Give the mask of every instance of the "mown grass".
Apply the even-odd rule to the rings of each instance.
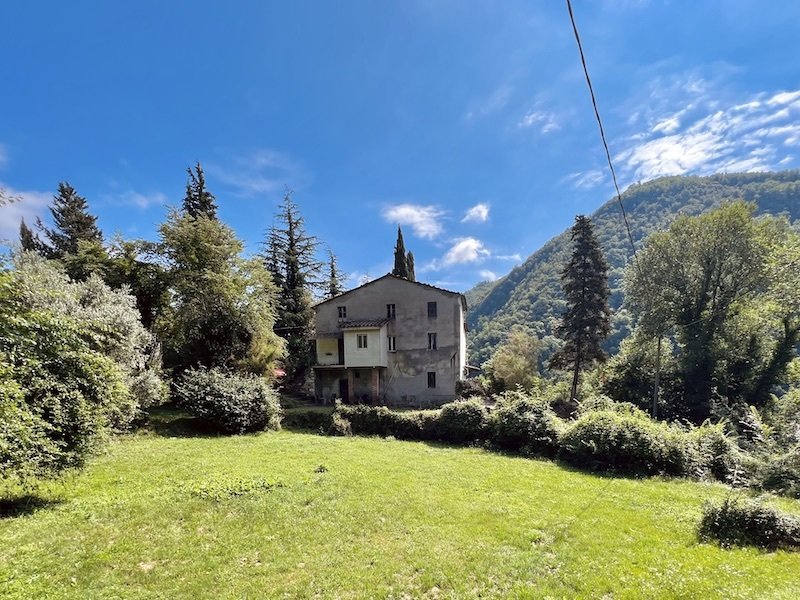
[[[503,456],[480,450],[366,438],[333,438],[293,432],[241,436],[185,435],[188,424],[163,413],[151,432],[117,440],[83,472],[45,486],[26,499],[29,507],[0,514],[0,598],[222,598],[303,597],[346,598],[609,597],[800,598],[800,553],[768,553],[749,548],[728,550],[697,541],[695,530],[703,499],[723,497],[725,487],[675,480],[612,478],[572,471],[549,462]],[[784,509],[800,515],[800,502],[775,500]]]

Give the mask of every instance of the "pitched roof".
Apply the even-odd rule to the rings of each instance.
[[[341,297],[358,290],[374,284],[385,279],[389,278],[432,289],[443,293],[460,297],[465,313],[467,309],[466,297],[463,294],[418,281],[411,281],[407,279],[396,276],[388,272],[387,274],[350,290],[344,292],[334,297],[320,302],[313,306],[317,307],[329,302],[340,299]]]

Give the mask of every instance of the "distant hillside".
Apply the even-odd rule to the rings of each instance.
[[[695,215],[705,212],[725,201],[743,199],[757,203],[759,213],[784,214],[794,221],[800,218],[800,170],[772,173],[723,174],[706,177],[667,177],[632,186],[625,191],[623,198],[635,243],[639,245],[649,233],[667,227],[680,214]],[[489,358],[494,347],[514,323],[529,325],[542,336],[550,335],[564,307],[559,275],[571,249],[567,231],[552,239],[506,276],[493,283],[482,283],[466,293],[469,302],[470,350],[470,363],[480,364]],[[625,311],[618,311],[622,302],[621,278],[631,253],[619,207],[615,198],[607,202],[591,216],[610,267],[611,304],[615,312],[614,332],[608,342],[608,349],[614,351],[627,332],[630,321]]]

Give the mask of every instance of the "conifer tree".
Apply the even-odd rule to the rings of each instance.
[[[188,178],[186,186],[186,195],[183,201],[183,209],[184,213],[194,218],[203,215],[210,218],[216,218],[216,214],[217,208],[214,195],[207,189],[203,170],[199,162],[192,168],[187,168]]]
[[[266,265],[278,287],[279,304],[275,330],[287,342],[287,354],[285,362],[287,381],[290,385],[301,383],[313,359],[310,344],[314,316],[312,306],[311,288],[319,287],[319,277],[322,266],[315,256],[319,242],[316,237],[306,234],[305,222],[291,196],[291,192],[287,192],[277,218],[280,225],[271,228],[266,243]]]
[[[41,254],[41,246],[42,244],[37,235],[34,234],[32,230],[28,227],[23,218],[20,224],[20,244],[23,251],[33,251]]]
[[[325,298],[329,299],[337,296],[344,292],[343,278],[341,273],[339,270],[336,257],[331,250],[328,250],[328,279],[326,283]]]
[[[562,270],[561,279],[567,307],[556,330],[557,334],[565,343],[550,359],[549,368],[573,369],[571,398],[576,400],[579,378],[582,367],[605,359],[605,354],[600,345],[609,334],[611,313],[609,306],[608,266],[594,233],[591,221],[587,216],[578,215],[570,232],[573,245],[572,257]]]
[[[53,229],[48,228],[37,218],[37,228],[44,233],[50,244],[50,248],[43,248],[43,254],[49,253],[51,258],[63,258],[68,255],[77,255],[80,248],[80,242],[101,246],[103,241],[102,234],[96,223],[97,218],[89,213],[87,199],[78,195],[74,188],[66,182],[61,182],[50,209],[54,225]]]
[[[394,251],[394,267],[391,274],[395,276],[407,279],[411,281],[415,281],[415,275],[414,258],[411,252],[406,253],[402,231],[399,225],[397,239]]]
[[[407,274],[407,279],[410,281],[416,281],[415,276],[415,265],[413,253],[409,251],[406,256]]]
[[[397,238],[394,253],[394,267],[391,274],[397,277],[408,278],[408,264],[402,231],[398,225]]]

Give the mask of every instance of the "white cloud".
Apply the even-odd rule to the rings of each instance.
[[[258,149],[249,153],[235,156],[226,163],[210,162],[203,165],[206,173],[225,185],[233,189],[236,194],[246,197],[274,194],[281,191],[287,187],[298,188],[305,186],[310,182],[311,177],[300,164],[284,154],[270,149]]]
[[[490,252],[485,248],[484,244],[480,240],[470,237],[457,239],[442,259],[442,265],[446,267],[457,264],[472,263],[477,262],[489,256]]]
[[[785,165],[798,157],[794,148],[800,145],[800,90],[779,92],[772,95],[762,93],[745,101],[725,106],[710,93],[708,83],[694,81],[684,89],[698,96],[678,113],[662,115],[647,135],[628,138],[628,146],[614,157],[627,181],[646,180],[665,175],[704,174],[723,172],[769,170]]]
[[[568,182],[576,189],[590,189],[596,187],[604,182],[606,179],[604,172],[599,169],[593,169],[588,171],[572,173],[562,180]]]
[[[468,209],[468,210],[461,222],[472,222],[483,223],[488,220],[490,206],[486,203],[480,203]]]
[[[382,215],[386,221],[400,225],[406,225],[410,226],[416,235],[423,238],[432,239],[443,232],[443,228],[440,221],[444,214],[443,210],[431,205],[427,206],[405,203],[384,208]]]
[[[497,274],[489,270],[484,269],[479,271],[479,275],[483,281],[495,281],[499,278]]]
[[[0,207],[0,239],[3,243],[16,242],[19,236],[20,221],[24,218],[27,225],[32,225],[37,217],[44,217],[48,205],[52,198],[52,194],[48,192],[15,190],[0,183],[0,188],[4,189],[8,196],[19,199],[17,201]]]
[[[528,128],[537,127],[542,134],[545,134],[562,129],[560,125],[557,121],[554,113],[550,112],[533,110],[524,115],[517,125],[520,128]]]
[[[500,260],[505,260],[515,262],[522,262],[522,256],[518,253],[507,255],[495,255],[493,258]]]

